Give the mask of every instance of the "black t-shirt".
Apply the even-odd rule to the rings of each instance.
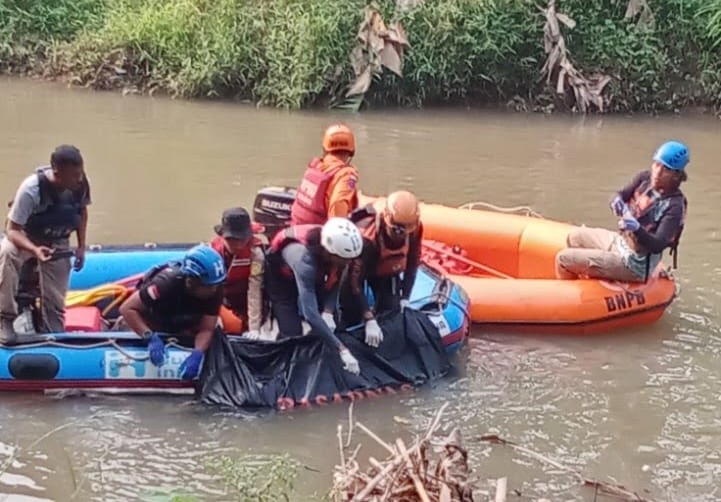
[[[169,333],[176,333],[193,330],[205,315],[217,316],[222,302],[223,290],[219,288],[217,296],[206,299],[202,299],[191,296],[185,285],[185,278],[177,269],[167,268],[158,273],[139,289],[139,295],[144,307],[143,317],[153,330]]]

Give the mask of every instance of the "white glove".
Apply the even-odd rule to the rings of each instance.
[[[402,313],[404,309],[407,308],[410,302],[406,299],[401,299],[400,302],[400,307]]]
[[[375,319],[371,319],[365,322],[365,343],[371,347],[378,347],[383,340],[383,335],[382,331],[380,327]]]
[[[302,331],[302,335],[304,336],[311,332],[312,327],[304,320],[301,321]]]
[[[259,340],[261,335],[258,331],[251,330],[246,333],[244,337],[246,339],[256,341],[254,340]]]
[[[336,324],[333,317],[333,314],[332,314],[328,312],[324,312],[320,315],[328,327],[332,332],[335,332],[336,328]]]
[[[343,348],[340,352],[340,357],[343,363],[344,363],[343,368],[351,373],[356,375],[360,373],[360,369],[359,364],[357,360],[351,353],[347,348]]]

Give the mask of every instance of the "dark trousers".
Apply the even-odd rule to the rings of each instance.
[[[276,259],[269,259],[266,264],[264,283],[265,292],[270,303],[270,307],[273,318],[277,321],[279,329],[278,339],[302,336],[302,320],[299,310],[297,285],[293,276],[288,277],[280,271],[280,261]]]
[[[386,313],[400,310],[400,301],[401,297],[399,276],[380,277],[373,277],[368,279],[367,283],[373,293],[374,303],[374,309],[376,316]],[[363,310],[360,304],[351,293],[348,281],[344,281],[341,288],[339,301],[341,320],[340,325],[343,329],[363,323]]]

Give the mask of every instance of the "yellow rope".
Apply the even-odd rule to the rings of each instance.
[[[125,299],[129,293],[128,287],[118,284],[106,284],[88,290],[78,291],[72,291],[67,293],[65,303],[66,307],[87,306],[95,305],[100,300],[111,298],[120,298]],[[114,306],[119,302],[115,301],[111,304]]]

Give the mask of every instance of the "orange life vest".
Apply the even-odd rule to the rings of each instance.
[[[410,237],[408,233],[404,237],[403,244],[398,248],[393,249],[388,247],[386,243],[386,238],[379,231],[382,224],[381,217],[381,213],[376,211],[372,206],[368,206],[362,210],[368,216],[362,217],[363,213],[356,213],[356,219],[352,218],[359,228],[363,237],[376,245],[379,252],[378,261],[375,270],[371,271],[371,274],[379,277],[394,276],[406,270],[408,259]]]
[[[310,162],[303,176],[291,209],[290,225],[323,224],[327,221],[328,208],[326,202],[331,182],[339,171],[346,166],[342,164],[334,166],[326,171],[322,170],[323,162],[321,158],[314,158]]]

